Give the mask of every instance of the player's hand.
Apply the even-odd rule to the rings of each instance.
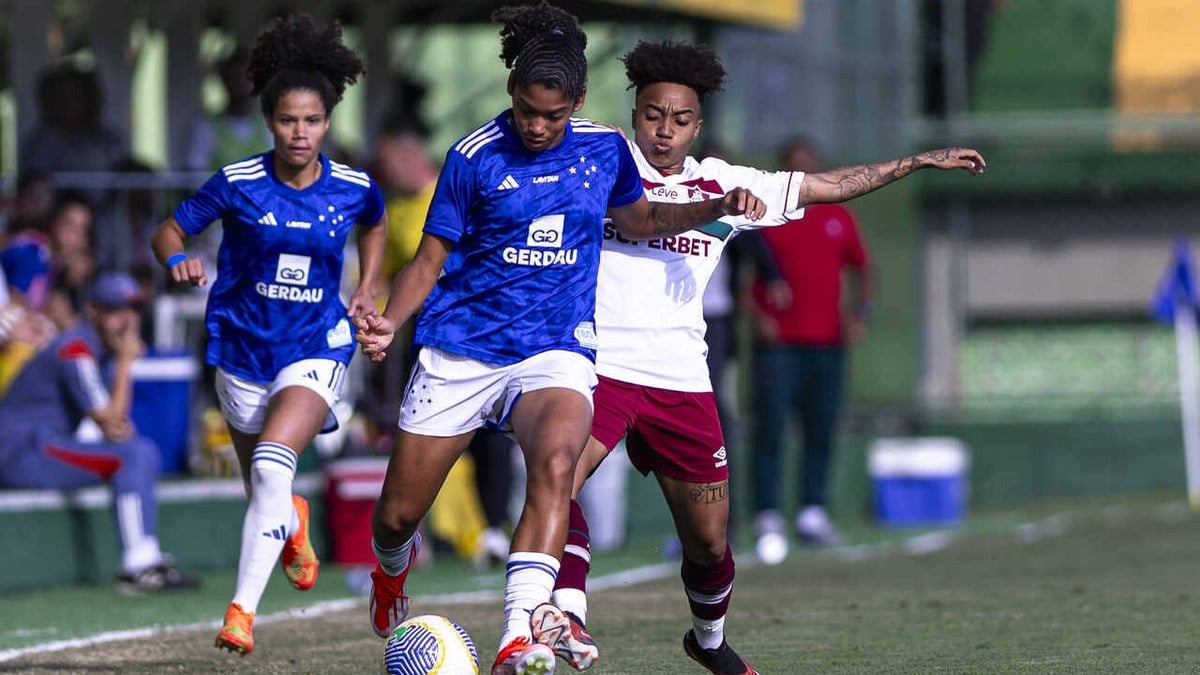
[[[928,151],[917,156],[924,166],[945,170],[962,169],[973,175],[979,175],[983,173],[987,163],[979,152],[969,148],[951,147]]]
[[[182,261],[171,267],[169,271],[172,281],[176,283],[186,283],[192,286],[204,286],[207,282],[207,277],[204,268],[203,261],[199,258],[190,256]]]
[[[351,318],[357,330],[355,339],[359,343],[361,351],[373,362],[377,363],[383,361],[387,354],[386,350],[392,341],[397,327],[393,322],[382,316],[372,313]]]
[[[722,197],[722,208],[724,215],[733,216],[744,216],[753,221],[759,220],[765,213],[766,207],[758,197],[745,188],[735,188]]]
[[[351,317],[356,317],[365,316],[376,312],[376,298],[374,289],[372,284],[366,283],[358,287],[351,297],[349,302],[347,315]]]

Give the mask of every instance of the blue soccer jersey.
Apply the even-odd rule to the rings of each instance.
[[[271,382],[284,366],[305,358],[327,358],[347,363],[354,351],[353,328],[346,316],[347,310],[339,295],[344,250],[350,229],[356,224],[373,225],[383,217],[384,203],[380,190],[368,174],[321,157],[322,173],[314,184],[299,190],[282,183],[274,173],[272,151],[225,166],[176,209],[174,216],[187,234],[195,235],[216,219],[222,219],[223,235],[218,255],[217,276],[207,303],[206,322],[210,336],[206,360],[232,374],[255,382]]]
[[[427,300],[417,324],[414,342],[498,365],[508,365],[548,350],[570,350],[595,359],[596,338],[594,329],[595,287],[606,209],[631,204],[642,196],[641,178],[625,141],[615,130],[572,117],[558,146],[536,153],[527,150],[511,126],[511,111],[506,111],[455,144],[447,154],[423,231],[455,242],[440,278]]]

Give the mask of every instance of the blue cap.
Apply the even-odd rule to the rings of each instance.
[[[140,303],[145,300],[145,296],[140,286],[134,278],[126,272],[118,271],[107,271],[97,275],[92,284],[90,302],[100,307],[112,310],[126,308]]]

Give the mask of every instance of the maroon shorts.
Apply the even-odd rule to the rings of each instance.
[[[727,480],[729,475],[724,439],[717,412],[715,397],[712,392],[681,392],[632,384],[601,376],[594,394],[594,410],[592,435],[610,450],[624,437],[629,458],[634,467],[644,475],[654,472],[673,479],[694,483],[709,483]]]

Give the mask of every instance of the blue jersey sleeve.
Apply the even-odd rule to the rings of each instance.
[[[643,188],[638,170],[627,143],[620,135],[615,133],[611,135],[617,148],[617,158],[618,164],[616,176],[608,202],[608,207],[621,207],[637,201],[643,194]]]
[[[370,185],[364,198],[363,209],[357,221],[360,225],[373,226],[379,223],[385,212],[385,201],[382,192],[372,177]]]
[[[429,208],[424,228],[424,232],[445,238],[453,242],[458,242],[466,230],[473,191],[475,172],[467,159],[452,148],[447,154],[445,163],[441,171]]]
[[[220,219],[227,213],[229,201],[228,196],[229,184],[223,173],[219,172],[209,178],[194,194],[183,201],[175,210],[174,217],[184,231],[190,235],[198,234],[213,222]]]

